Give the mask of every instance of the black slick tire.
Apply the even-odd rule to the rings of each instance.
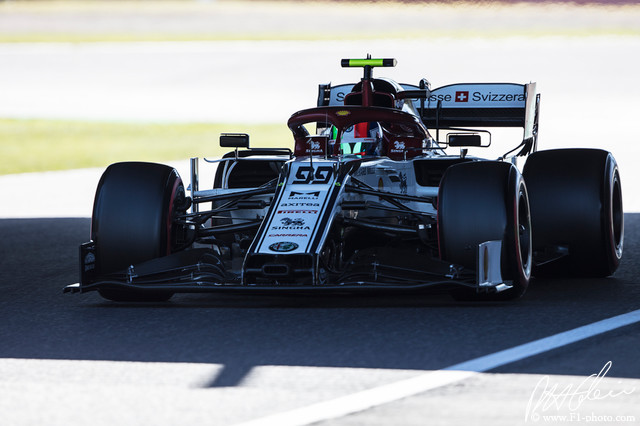
[[[501,271],[503,279],[511,282],[512,288],[496,293],[480,293],[464,290],[453,292],[452,296],[459,300],[508,300],[518,298],[524,294],[529,284],[532,262],[531,226],[527,188],[522,176],[515,166],[508,163],[489,161],[479,161],[455,165],[446,170],[441,182],[438,201],[438,234],[441,258],[445,261],[471,269],[476,269],[478,245],[484,241],[502,240]]]
[[[624,222],[621,181],[617,164],[611,153],[598,149],[560,149],[536,152],[528,158],[523,171],[529,191],[533,230],[534,252],[538,255],[554,251],[560,246],[567,250],[567,255],[549,262],[542,262],[534,267],[534,275],[542,277],[605,277],[613,274],[618,267],[622,256],[624,233]]]
[[[138,162],[124,162],[110,165],[103,174],[98,186],[94,203],[92,219],[91,238],[96,243],[96,269],[99,276],[124,270],[132,265],[167,255],[172,252],[173,225],[172,220],[177,199],[184,196],[184,188],[178,173],[171,167],[159,164]],[[116,301],[164,301],[169,299],[173,293],[164,291],[136,291],[108,289],[103,289],[98,292],[106,299]]]

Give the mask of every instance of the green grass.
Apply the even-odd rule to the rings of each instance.
[[[0,175],[5,174],[93,167],[104,167],[116,161],[146,161],[161,162],[185,159],[192,157],[216,157],[229,150],[218,147],[219,133],[224,132],[239,132],[250,133],[251,147],[292,147],[292,137],[285,124],[242,124],[184,123],[170,124],[94,122],[28,119],[0,119]]]

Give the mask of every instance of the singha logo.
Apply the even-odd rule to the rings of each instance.
[[[400,141],[394,141],[394,149],[396,150],[400,150],[404,151],[406,147],[405,148],[405,143]]]
[[[304,226],[304,219],[300,218],[293,219],[286,217],[281,219],[280,219],[283,225],[286,226]]]
[[[307,225],[305,225],[305,220],[302,218],[293,218],[286,217],[280,219],[282,225],[275,225],[271,227],[270,231],[282,231],[303,230],[310,230],[310,227]]]

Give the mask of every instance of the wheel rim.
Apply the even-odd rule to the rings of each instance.
[[[178,213],[176,208],[180,198],[185,196],[184,186],[180,177],[178,177],[175,181],[172,188],[170,199],[168,205],[169,209],[167,214],[166,223],[166,227],[167,237],[165,255],[171,254],[175,249],[177,238],[176,234],[177,230],[174,224],[174,216]]]
[[[616,169],[613,177],[611,199],[611,222],[612,244],[615,256],[620,259],[622,255],[623,241],[623,229],[624,223],[622,201],[622,193],[618,170]]]
[[[532,250],[531,227],[531,223],[530,212],[527,193],[523,183],[519,191],[518,208],[517,234],[519,261],[521,268],[527,278],[530,274],[531,270]]]

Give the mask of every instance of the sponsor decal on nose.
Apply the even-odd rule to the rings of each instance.
[[[278,252],[285,252],[292,251],[298,248],[299,247],[297,243],[291,242],[278,242],[270,245],[269,248],[270,250]]]

